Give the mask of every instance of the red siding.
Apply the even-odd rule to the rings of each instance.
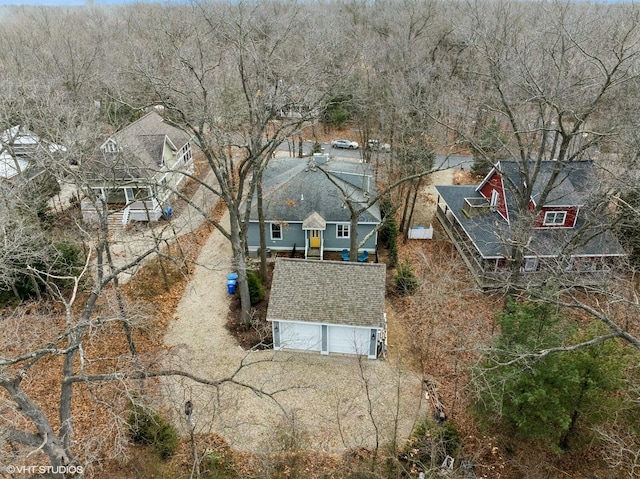
[[[537,216],[534,222],[534,227],[541,228],[556,228],[560,227],[567,228],[574,228],[578,213],[578,207],[553,207],[549,206],[542,209]],[[555,212],[566,212],[566,216],[563,224],[553,225],[544,225],[545,212]]]
[[[499,196],[496,209],[503,218],[508,221],[508,212],[505,200],[505,195],[503,183],[501,176],[497,171],[494,171],[479,191],[484,197],[491,201],[492,195],[492,191],[497,191]]]

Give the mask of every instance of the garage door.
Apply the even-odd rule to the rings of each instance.
[[[329,325],[329,343],[328,345],[329,353],[338,353],[361,354],[367,355],[369,353],[370,337],[370,330],[362,328],[349,327]]]
[[[280,322],[280,347],[284,349],[291,349],[317,351],[321,351],[321,326],[316,324],[294,323]]]

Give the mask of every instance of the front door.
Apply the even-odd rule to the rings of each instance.
[[[313,248],[320,248],[320,230],[311,230],[310,233],[310,247]]]

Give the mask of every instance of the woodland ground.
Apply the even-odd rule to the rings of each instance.
[[[184,401],[193,400],[196,437],[202,450],[226,451],[251,474],[259,473],[264,467],[259,458],[271,454],[311,451],[302,464],[305,477],[332,477],[351,460],[342,454],[350,450],[357,457],[371,455],[377,428],[381,447],[387,446],[397,428],[396,444],[402,447],[415,422],[430,413],[421,383],[424,376],[435,382],[449,419],[459,430],[463,446],[460,457],[474,462],[478,477],[496,478],[583,477],[586,470],[594,478],[616,477],[598,461],[593,450],[553,456],[535,444],[523,442],[507,431],[490,435],[471,414],[468,367],[480,358],[480,349],[498,332],[492,318],[504,299],[499,295],[479,291],[455,250],[434,220],[434,240],[400,243],[400,257],[410,259],[423,286],[411,297],[397,297],[392,290],[394,270],[388,269],[387,305],[389,354],[386,361],[360,361],[351,357],[265,351],[248,352],[245,347],[259,335],[251,333],[240,339],[229,331],[229,317],[233,318],[234,301],[226,292],[226,275],[230,268],[230,246],[220,233],[200,220],[184,229],[171,253],[184,255],[184,269],[165,264],[171,282],[168,289],[163,288],[158,260],[151,258],[124,288],[130,300],[147,300],[150,319],[139,324],[136,337],[140,354],[162,354],[167,365],[178,365],[204,378],[215,379],[230,375],[244,364],[236,380],[273,394],[278,403],[256,391],[234,385],[225,385],[219,391],[184,380],[173,379],[158,382],[156,405],[170,415],[186,439],[189,435],[183,412]],[[126,398],[116,384],[87,392],[80,385],[74,405],[76,438],[85,450],[113,449],[115,429],[104,421],[112,411],[90,399],[97,396],[109,401],[118,393],[124,410]],[[145,478],[150,477],[187,477],[191,466],[189,445],[185,439],[168,472],[154,460],[145,461],[141,448],[118,449],[117,460],[104,463],[93,477]],[[431,182],[420,195],[414,224],[431,224],[435,201],[432,183],[474,181],[461,171],[443,171],[432,175]],[[122,330],[111,328],[93,337],[86,349],[94,356],[114,357],[117,352],[127,355]],[[40,395],[47,409],[55,407],[55,370],[58,361],[51,361],[39,374],[49,377]],[[212,208],[213,216],[226,222],[225,209],[202,196],[202,204]],[[188,218],[196,219],[193,211],[183,210]],[[105,307],[113,298],[105,297]]]
[[[225,280],[230,268],[230,246],[218,231],[211,232],[199,253],[197,263],[180,299],[166,324],[165,345],[170,348],[173,363],[201,376],[213,379],[231,375],[241,364],[245,366],[237,379],[271,393],[279,402],[238,386],[224,386],[220,392],[182,380],[167,380],[162,383],[164,401],[184,435],[188,431],[181,408],[187,399],[195,404],[196,437],[222,436],[233,449],[261,454],[272,454],[288,450],[312,450],[322,459],[310,462],[309,477],[320,477],[328,456],[340,458],[340,451],[372,449],[377,427],[381,444],[388,443],[397,421],[397,445],[402,445],[416,421],[429,414],[429,404],[424,398],[421,380],[426,376],[435,382],[450,421],[455,423],[464,442],[460,457],[475,463],[478,477],[505,478],[572,477],[561,471],[580,470],[587,465],[593,472],[601,468],[596,459],[587,453],[573,453],[550,457],[530,443],[522,448],[509,432],[492,436],[479,427],[471,412],[468,367],[479,359],[481,349],[497,332],[493,317],[504,301],[500,295],[479,291],[454,248],[433,219],[436,198],[433,185],[477,181],[466,172],[449,170],[434,174],[419,198],[414,224],[435,224],[433,241],[412,240],[400,246],[400,257],[410,259],[422,284],[421,290],[411,297],[397,297],[392,290],[394,270],[388,270],[387,304],[389,353],[387,361],[360,361],[350,357],[264,351],[247,352],[246,348],[268,335],[258,320],[255,329],[247,331],[237,324],[237,303],[226,292]],[[266,313],[266,301],[255,310],[257,319]],[[611,477],[604,473],[592,472],[594,477]],[[371,416],[368,411],[368,397],[373,405]]]

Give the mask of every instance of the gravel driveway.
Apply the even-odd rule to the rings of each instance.
[[[183,408],[185,401],[193,401],[196,432],[215,432],[224,436],[234,448],[256,452],[272,452],[289,448],[310,448],[328,451],[338,451],[346,448],[373,447],[376,442],[376,428],[380,446],[388,445],[397,426],[399,442],[409,434],[415,422],[425,412],[420,376],[400,370],[388,361],[375,361],[339,355],[323,356],[315,353],[262,351],[248,353],[240,348],[224,327],[230,303],[226,288],[226,275],[230,270],[231,249],[227,240],[216,229],[201,251],[199,262],[165,337],[165,344],[170,347],[172,364],[205,378],[212,380],[228,377],[240,368],[235,379],[255,389],[227,383],[217,390],[182,378],[172,378],[164,381],[164,400],[185,432],[187,428]],[[261,395],[259,391],[273,393],[272,397]],[[228,224],[228,215],[222,221]]]

